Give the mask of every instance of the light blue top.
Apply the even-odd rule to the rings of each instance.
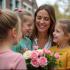
[[[27,49],[32,50],[32,44],[31,40],[27,37],[23,37],[25,38],[21,39],[19,43],[12,48],[12,50],[16,52],[20,52],[21,54],[21,50],[25,48],[29,48]]]

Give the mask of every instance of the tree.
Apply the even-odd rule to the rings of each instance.
[[[62,9],[62,13],[65,15],[66,15],[70,16],[70,7],[69,9],[70,5],[70,0],[57,0],[56,3],[56,4],[59,6],[57,7]]]

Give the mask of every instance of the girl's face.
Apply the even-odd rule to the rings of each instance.
[[[34,24],[33,21],[33,17],[31,16],[26,15],[25,14],[24,19],[22,26],[22,30],[23,36],[26,35],[26,36],[30,36],[32,32]]]
[[[43,9],[44,10],[40,10],[37,14],[36,19],[36,26],[38,30],[38,32],[44,32],[48,31],[48,30],[50,26],[50,19],[49,15],[47,11]]]
[[[60,24],[61,23],[57,23],[55,27],[55,31],[53,33],[53,42],[58,43],[56,44],[60,44],[66,41],[67,41],[68,38],[67,37],[64,33],[64,32]]]

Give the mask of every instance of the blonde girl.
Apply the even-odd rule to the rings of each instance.
[[[53,33],[53,38],[54,36],[53,40],[56,44],[58,46],[55,46],[49,49],[53,50],[52,51],[58,52],[62,55],[60,55],[60,59],[58,61],[60,60],[62,62],[62,66],[57,68],[56,70],[70,70],[70,20],[68,19],[62,19],[58,21],[55,27],[55,31]]]
[[[10,49],[12,44],[16,43],[19,38],[17,38],[21,36],[19,35],[22,34],[18,32],[21,32],[20,22],[19,18],[14,14],[16,13],[14,13],[9,10],[3,10],[5,11],[0,10],[0,69],[3,70],[5,69],[10,70],[10,69],[17,70],[15,69],[22,70],[26,70],[27,69],[26,66],[25,61],[22,55],[18,53],[17,53],[14,52]]]

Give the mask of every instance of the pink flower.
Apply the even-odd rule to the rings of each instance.
[[[33,51],[32,51],[31,55],[31,59],[37,59],[38,58],[38,54],[35,50]]]
[[[43,51],[45,54],[49,54],[52,55],[52,52],[51,51],[46,49],[45,47],[43,50]]]
[[[42,56],[43,54],[43,50],[42,49],[39,49],[35,51],[38,53],[38,56]]]
[[[38,46],[33,46],[33,49],[36,50],[38,49]]]
[[[38,59],[35,59],[31,60],[32,67],[33,66],[37,68],[39,67],[39,60]]]
[[[56,59],[59,59],[60,56],[59,53],[55,53],[54,56]]]
[[[39,63],[41,67],[45,67],[43,66],[47,65],[47,58],[43,57],[40,57],[39,59]]]

